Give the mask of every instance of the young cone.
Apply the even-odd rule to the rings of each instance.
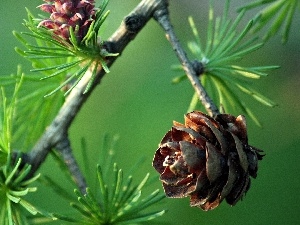
[[[43,26],[53,31],[54,33],[69,42],[70,34],[70,27],[72,27],[78,42],[82,40],[87,33],[89,27],[94,19],[95,15],[94,0],[44,0],[46,3],[39,6],[39,8],[43,11],[51,14],[49,19],[46,19],[40,22],[39,26]]]

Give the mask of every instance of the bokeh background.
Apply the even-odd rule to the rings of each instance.
[[[177,85],[171,84],[171,79],[179,74],[170,69],[171,65],[178,63],[176,58],[160,27],[152,20],[147,25],[126,49],[113,66],[81,110],[71,127],[70,134],[76,157],[82,166],[81,139],[85,138],[90,156],[90,170],[95,171],[104,134],[119,135],[115,156],[118,164],[125,172],[138,160],[143,156],[146,160],[134,174],[135,181],[140,181],[147,172],[157,176],[151,165],[153,155],[161,138],[170,129],[173,120],[182,122],[193,93],[191,86],[187,81]],[[252,65],[281,65],[280,69],[273,72],[267,77],[254,84],[256,88],[279,104],[276,108],[268,108],[249,99],[249,102],[263,124],[262,128],[258,127],[252,121],[248,120],[249,143],[266,151],[266,156],[259,166],[258,178],[252,181],[252,186],[245,198],[232,208],[225,203],[211,212],[204,212],[197,208],[190,208],[188,199],[165,199],[155,209],[168,209],[168,213],[152,224],[170,223],[169,224],[250,225],[270,224],[275,225],[293,225],[300,224],[300,141],[299,136],[300,106],[299,102],[300,86],[300,49],[299,14],[294,19],[289,40],[285,45],[281,45],[279,36],[274,37],[260,50],[248,57],[245,62]],[[13,49],[20,44],[12,35],[12,30],[25,30],[21,24],[26,15],[25,6],[37,14],[36,6],[43,3],[39,0],[31,0],[15,1],[1,0],[0,41],[0,75],[15,73],[17,64],[21,64],[25,72],[30,69],[30,63],[21,58]],[[193,38],[186,17],[192,15],[200,31],[204,34],[207,17],[208,1],[192,0],[185,1],[171,0],[170,5],[171,17],[177,34],[184,45]],[[139,0],[111,0],[108,7],[111,11],[105,30],[104,38],[109,37],[119,25],[122,19],[138,4]],[[29,199],[42,207],[55,212],[68,212],[67,203],[49,189],[37,184],[40,190]],[[44,174],[53,176],[67,188],[73,188],[69,182],[63,183],[65,179],[50,156],[40,170]],[[248,1],[232,1],[232,13],[239,6]],[[215,1],[217,12],[222,10],[224,1]],[[151,189],[161,188],[160,181],[152,183]],[[87,179],[93,187],[95,178]],[[249,18],[255,14],[251,11],[247,14]]]

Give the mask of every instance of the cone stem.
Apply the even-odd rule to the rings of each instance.
[[[218,109],[202,85],[191,63],[187,57],[186,53],[183,49],[175,33],[170,20],[167,5],[164,6],[166,7],[162,7],[155,11],[153,16],[163,29],[165,31],[167,39],[170,43],[182,66],[196,93],[197,93],[198,97],[210,116],[214,117],[220,113]]]

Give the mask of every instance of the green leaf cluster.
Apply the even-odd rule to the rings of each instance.
[[[26,179],[26,176],[29,174],[31,167],[30,165],[21,165],[21,157],[13,164],[11,156],[9,153],[7,159],[7,164],[1,168],[0,173],[0,193],[1,199],[0,206],[0,223],[4,225],[23,224],[28,224],[27,220],[22,209],[22,208],[34,215],[41,212],[24,198],[28,193],[37,191],[36,187],[30,187],[28,186],[38,179],[39,175],[37,175],[30,179]]]
[[[258,43],[258,37],[250,37],[249,32],[254,24],[254,20],[250,20],[243,30],[239,33],[238,29],[245,12],[244,10],[239,13],[237,17],[233,20],[228,17],[229,13],[230,1],[226,1],[222,17],[215,17],[213,7],[210,5],[209,14],[209,20],[207,28],[207,35],[205,44],[200,37],[193,20],[190,16],[189,21],[195,40],[188,43],[188,47],[195,57],[197,62],[200,62],[203,68],[203,72],[200,76],[201,82],[215,102],[228,113],[234,111],[240,113],[242,112],[249,115],[258,125],[259,122],[253,112],[244,102],[241,98],[243,94],[250,96],[262,104],[273,107],[277,104],[272,101],[252,88],[252,80],[256,80],[266,76],[268,72],[279,67],[277,66],[241,66],[239,62],[246,56],[262,47],[264,43]],[[195,94],[191,102],[189,110],[193,110],[196,106],[196,102],[197,95]],[[173,79],[176,82],[181,81],[183,77]]]
[[[134,184],[133,175],[125,176],[123,170],[118,168],[117,163],[111,163],[114,159],[115,146],[118,139],[117,135],[111,140],[105,134],[103,143],[103,147],[100,160],[102,161],[97,167],[96,173],[97,177],[97,182],[96,187],[92,188],[88,187],[85,194],[81,193],[76,189],[75,192],[78,202],[74,202],[73,198],[66,189],[49,177],[42,177],[42,180],[47,183],[56,192],[64,198],[71,202],[71,207],[76,210],[72,215],[72,217],[60,214],[54,214],[56,218],[76,224],[87,225],[103,225],[140,224],[158,218],[164,214],[166,210],[152,211],[150,208],[160,201],[165,198],[164,194],[159,193],[159,189],[149,193],[144,189],[148,189],[149,179],[150,175],[148,173],[138,184]],[[66,176],[70,177],[66,167],[62,160],[58,154],[54,154],[55,159]],[[82,142],[82,152],[87,153],[85,142]],[[88,156],[84,157],[85,165],[89,164]],[[130,171],[135,171],[139,163],[137,163]],[[91,177],[92,171],[86,171]],[[90,165],[84,168],[90,168]]]
[[[156,190],[144,198],[142,198],[142,189],[145,185],[149,177],[148,173],[143,180],[137,185],[133,185],[131,175],[124,181],[123,175],[123,171],[117,167],[115,162],[112,175],[114,179],[111,185],[107,185],[108,183],[106,180],[100,165],[97,166],[97,172],[99,184],[100,194],[98,198],[91,192],[89,188],[85,191],[88,192],[84,195],[77,191],[75,191],[79,203],[72,203],[71,205],[82,215],[82,219],[76,220],[71,219],[71,221],[81,224],[91,225],[112,224],[139,224],[156,218],[164,214],[165,210],[153,212],[142,213],[145,209],[163,199],[164,195],[159,194],[159,190]]]
[[[0,111],[0,169],[6,164],[6,160],[7,156],[11,154],[11,148],[13,128],[13,122],[15,118],[14,117],[16,106],[16,102],[17,96],[21,86],[22,80],[22,76],[19,82],[15,82],[15,86],[12,94],[11,97],[7,97],[7,95],[3,86],[1,87],[2,95]]]
[[[28,214],[31,215],[35,215],[39,214],[48,220],[57,220],[57,218],[52,214],[37,207],[28,201],[26,200],[26,196],[30,193],[36,192],[38,188],[30,186],[41,176],[39,174],[27,179],[31,169],[30,165],[22,163],[22,160],[17,153],[13,158],[9,153],[7,157],[7,164],[0,169],[0,223],[4,225],[27,225],[32,224],[28,218]]]
[[[16,119],[15,114],[16,114],[20,91],[22,89],[23,79],[23,75],[19,70],[18,72],[19,76],[17,80],[12,77],[0,77],[7,82],[0,82],[5,87],[2,87],[2,107],[0,107],[1,112],[0,113],[1,117],[0,124],[0,200],[0,224],[7,225],[12,225],[16,224],[21,225],[29,224],[25,215],[24,210],[33,215],[39,214],[55,219],[48,213],[39,209],[26,200],[26,197],[29,193],[36,192],[37,188],[35,187],[30,187],[34,181],[38,180],[39,175],[29,178],[28,178],[31,168],[31,166],[22,162],[20,155],[12,152],[12,147],[14,136],[14,130]],[[10,90],[6,92],[4,91],[6,86],[14,84],[14,89],[11,94],[7,94]]]
[[[263,5],[268,5],[257,13],[254,19],[256,25],[254,26],[253,31],[256,32],[260,30],[265,27],[269,23],[271,23],[270,28],[267,31],[264,37],[265,40],[268,39],[278,33],[281,27],[282,29],[282,42],[285,43],[288,39],[293,18],[298,6],[299,10],[299,0],[259,0],[247,4],[239,9],[239,11],[245,10],[249,10]],[[271,24],[272,19],[273,21]]]
[[[41,76],[40,74],[25,74],[19,65],[17,72],[11,75],[4,75],[0,76],[0,83],[7,94],[3,100],[3,102],[9,102],[6,104],[2,104],[1,111],[2,109],[1,117],[5,118],[2,123],[1,139],[7,141],[0,141],[0,143],[9,143],[14,149],[18,149],[22,148],[23,151],[29,150],[38,139],[46,127],[52,120],[63,103],[64,99],[63,92],[58,92],[47,98],[42,97],[49,91],[56,87],[57,83],[54,79],[52,79],[46,82],[40,80]],[[16,94],[11,88],[16,86],[18,94]],[[2,130],[6,127],[10,132]],[[10,124],[9,127],[3,123]],[[2,147],[2,149],[6,149],[8,147]]]
[[[31,61],[34,68],[31,72],[38,72],[44,75],[38,79],[42,80],[56,77],[57,86],[44,96],[50,96],[65,87],[65,96],[72,90],[85,74],[88,70],[92,74],[89,82],[86,88],[85,93],[89,90],[93,82],[98,71],[103,68],[108,74],[109,70],[106,64],[105,58],[109,56],[116,56],[119,54],[114,54],[107,52],[103,45],[102,41],[99,42],[99,37],[98,35],[100,27],[107,17],[109,13],[104,11],[108,3],[108,0],[104,0],[96,13],[96,18],[92,23],[87,33],[82,41],[78,42],[77,38],[75,37],[74,30],[70,27],[70,38],[68,42],[44,27],[38,26],[40,19],[35,17],[28,9],[28,20],[24,24],[29,30],[29,32],[14,32],[15,37],[25,46],[27,50],[22,50],[16,47],[16,51],[24,57]],[[34,39],[36,43],[32,44],[23,37],[26,36]]]

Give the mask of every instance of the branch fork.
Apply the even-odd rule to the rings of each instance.
[[[68,166],[70,171],[73,175],[76,183],[82,193],[85,193],[86,185],[85,180],[73,156],[68,135],[68,130],[75,117],[96,86],[100,83],[101,79],[106,73],[100,67],[93,84],[88,93],[83,94],[91,77],[92,72],[88,70],[84,76],[67,97],[63,105],[57,115],[30,152],[24,155],[27,164],[31,164],[32,168],[30,176],[33,176],[45,159],[50,151],[55,148],[61,153],[63,158]],[[122,22],[120,26],[108,40],[105,44],[109,52],[121,54],[125,48],[135,37],[151,18],[154,18],[166,33],[167,38],[172,46],[189,79],[199,98],[211,116],[215,116],[220,113],[210,98],[201,84],[192,64],[188,59],[185,52],[179,42],[175,34],[169,18],[168,5],[168,0],[142,0],[136,7]],[[107,57],[107,66],[110,67],[118,57]]]

